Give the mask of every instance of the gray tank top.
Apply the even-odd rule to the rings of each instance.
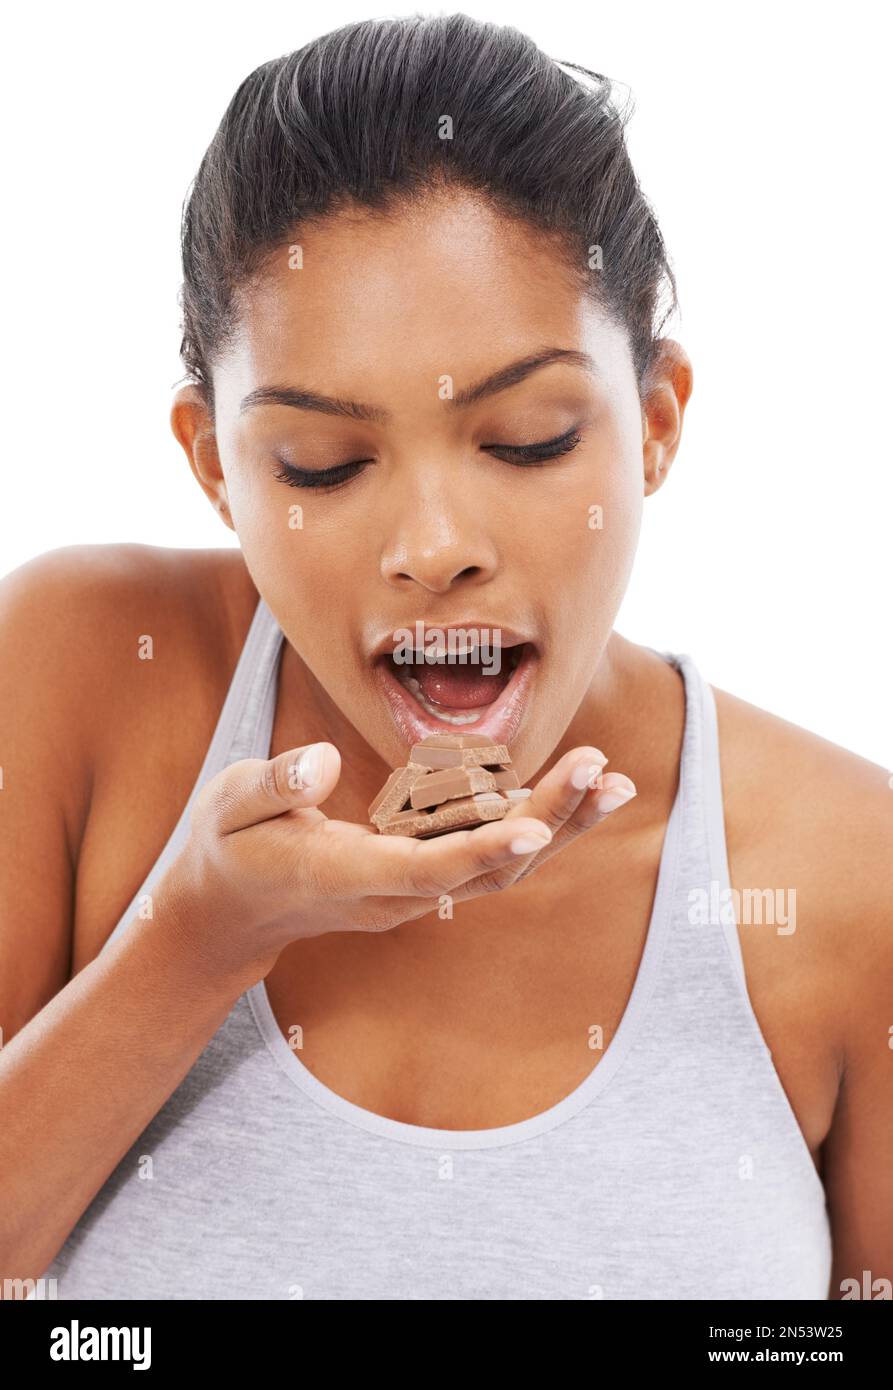
[[[827,1299],[832,1248],[824,1190],[749,1001],[736,926],[725,911],[712,925],[700,924],[691,904],[698,889],[724,904],[729,886],[713,692],[687,655],[659,654],[684,676],[686,711],[678,790],[666,830],[650,924],[635,982],[621,1022],[582,1083],[556,1105],[526,1121],[472,1132],[418,1127],[367,1111],[334,1093],[308,1070],[276,1024],[262,980],[242,995],[181,1083],[99,1190],[44,1277],[56,1279],[59,1299],[101,1299]],[[268,756],[283,635],[266,603],[260,599],[197,783],[166,846],[114,931],[123,931],[186,837],[191,803],[204,782],[237,758]]]

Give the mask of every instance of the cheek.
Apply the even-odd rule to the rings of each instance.
[[[248,568],[258,588],[264,595],[271,584],[275,586],[278,577],[284,579],[300,545],[304,520],[296,489],[288,489],[274,479],[268,479],[245,467],[239,466],[226,469],[227,495],[235,529]]]
[[[323,648],[335,633],[343,629],[357,601],[358,586],[356,580],[360,565],[358,557],[352,553],[349,538],[320,532],[318,525],[311,526],[305,514],[303,527],[284,528],[277,534],[266,528],[258,546],[252,552],[257,555],[257,563],[249,567],[269,604],[284,620],[290,639],[303,650],[306,637],[307,649]]]
[[[638,542],[643,508],[641,448],[628,439],[600,437],[572,471],[549,478],[544,469],[537,472],[547,481],[526,495],[530,505],[517,516],[524,536],[524,565],[536,569],[567,591],[576,591],[578,598],[595,599],[600,606],[625,588]]]
[[[313,612],[336,607],[349,589],[350,575],[354,572],[356,540],[352,527],[340,519],[338,508],[321,507],[317,498],[307,502],[307,491],[289,487],[274,478],[268,481],[249,480],[237,473],[227,479],[228,495],[237,537],[256,587],[262,592],[272,608],[298,616],[304,604]]]
[[[602,602],[619,602],[626,587],[640,532],[644,500],[641,438],[636,428],[637,417],[630,422],[618,417],[611,429],[600,436],[594,453],[590,490],[593,494],[587,510],[587,531],[578,546],[577,557],[581,565],[599,585],[603,595]]]
[[[588,450],[583,467],[554,494],[545,489],[525,549],[525,572],[544,586],[550,600],[552,635],[562,655],[557,700],[578,700],[590,681],[600,651],[609,638],[628,586],[640,532],[643,508],[641,449],[635,434],[600,435],[597,444]]]
[[[288,639],[317,680],[334,697],[356,681],[355,617],[368,599],[369,586],[357,578],[369,573],[368,543],[364,531],[358,532],[355,520],[339,517],[335,508],[325,514],[319,505],[305,507],[303,513],[288,511],[302,495],[300,490],[286,488],[285,517],[279,499],[273,499],[256,546],[257,573],[252,569],[254,580]]]

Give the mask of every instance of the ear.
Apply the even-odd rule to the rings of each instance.
[[[655,358],[647,375],[642,404],[643,438],[644,496],[652,495],[663,484],[679,446],[684,412],[693,387],[693,374],[690,360],[682,347],[672,339],[659,339]]]
[[[186,454],[191,468],[199,484],[228,527],[235,531],[229,507],[226,485],[220,463],[214,427],[204,390],[200,386],[188,385],[177,389],[171,409],[170,420],[172,431]]]

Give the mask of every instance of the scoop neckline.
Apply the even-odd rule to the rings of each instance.
[[[548,1132],[575,1116],[605,1090],[631,1049],[658,971],[659,962],[669,931],[669,921],[679,857],[680,834],[685,790],[685,758],[693,700],[683,671],[685,686],[686,713],[676,794],[664,834],[655,893],[647,933],[636,976],[620,1022],[601,1057],[578,1085],[559,1102],[535,1115],[509,1125],[471,1130],[458,1130],[419,1126],[393,1119],[353,1103],[320,1081],[289,1047],[275,1017],[263,978],[245,994],[258,1029],[280,1071],[309,1099],[331,1115],[376,1136],[400,1143],[449,1151],[492,1148],[523,1142]]]

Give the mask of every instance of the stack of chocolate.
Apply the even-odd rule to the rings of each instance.
[[[466,829],[503,817],[515,802],[532,794],[529,788],[521,788],[506,745],[494,743],[484,735],[443,735],[431,735],[412,747],[408,764],[393,771],[369,808],[369,818],[381,834],[401,834],[422,839],[457,829]]]

